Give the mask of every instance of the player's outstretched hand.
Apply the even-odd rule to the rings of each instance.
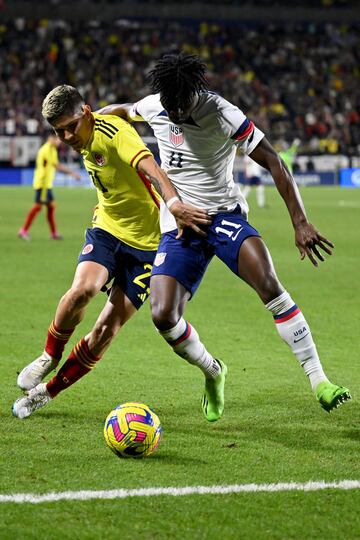
[[[332,249],[334,248],[334,244],[319,233],[315,227],[310,222],[297,227],[295,235],[295,242],[301,254],[301,260],[303,260],[307,255],[313,265],[317,267],[318,263],[317,259],[323,262],[325,259],[319,248],[329,255],[332,255]]]
[[[198,234],[202,236],[206,236],[206,232],[201,227],[207,226],[211,224],[211,219],[206,210],[178,200],[171,207],[171,212],[174,216],[176,220],[178,228],[178,233],[176,238],[179,239],[183,234],[184,228],[191,228]]]

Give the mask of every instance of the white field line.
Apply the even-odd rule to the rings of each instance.
[[[305,492],[331,489],[344,490],[360,489],[360,480],[343,480],[335,482],[312,481],[304,483],[296,483],[250,484],[245,484],[202,486],[190,486],[179,488],[174,487],[130,489],[123,489],[96,491],[87,490],[77,491],[53,492],[41,495],[29,493],[21,493],[4,495],[0,495],[0,503],[27,503],[34,504],[67,500],[77,500],[84,501],[96,499],[124,499],[132,497],[175,496],[224,494],[241,493],[247,493],[297,491],[301,491]]]

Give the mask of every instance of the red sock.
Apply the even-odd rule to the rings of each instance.
[[[55,207],[53,204],[49,204],[47,208],[47,220],[49,224],[52,235],[57,233],[57,230],[55,220]]]
[[[99,361],[101,357],[96,356],[90,351],[83,337],[75,346],[71,352],[69,357],[54,377],[47,383],[46,387],[51,397],[55,397],[60,392],[73,384],[89,372],[95,365]]]
[[[62,330],[56,327],[53,320],[48,330],[47,338],[45,346],[45,351],[53,358],[60,360],[65,347],[71,336],[74,330],[75,329],[70,329]]]
[[[40,204],[34,204],[30,210],[26,218],[25,223],[22,228],[23,230],[27,231],[30,227],[37,214],[39,213],[42,207]]]

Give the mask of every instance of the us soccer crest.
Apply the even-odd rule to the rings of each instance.
[[[157,253],[155,258],[154,263],[155,266],[159,266],[164,263],[167,253],[165,252],[160,252],[162,253]]]
[[[106,162],[106,160],[104,156],[102,154],[95,152],[93,155],[97,164],[100,166],[104,166]]]
[[[182,145],[184,141],[184,137],[183,130],[181,127],[174,125],[170,125],[169,128],[170,138],[170,142],[171,142],[173,146],[177,147]]]

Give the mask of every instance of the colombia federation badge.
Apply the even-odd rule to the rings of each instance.
[[[104,156],[100,153],[95,152],[93,155],[96,162],[99,166],[104,166],[106,162],[106,160]]]

